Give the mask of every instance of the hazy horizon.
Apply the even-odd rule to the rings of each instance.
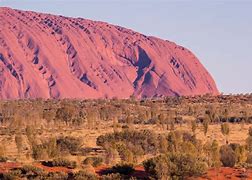
[[[45,0],[35,2],[31,0],[23,0],[22,2],[14,0],[0,0],[0,6],[11,7],[11,8],[36,11],[75,17],[81,17],[89,19],[103,21],[129,28],[147,35],[155,36],[175,42],[191,50],[200,60],[214,78],[220,91],[226,93],[243,93],[252,92],[252,84],[248,78],[252,76],[252,72],[249,68],[252,64],[252,56],[249,50],[252,39],[251,32],[252,34],[252,1],[214,1],[210,2],[206,1],[168,1],[158,0],[154,2],[150,0],[131,0],[122,2],[119,0],[110,0],[106,1],[96,0],[71,1],[63,0]]]

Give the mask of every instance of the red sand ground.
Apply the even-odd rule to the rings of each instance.
[[[202,177],[194,178],[188,178],[191,180],[228,180],[237,180],[244,179],[248,180],[252,179],[252,169],[245,170],[240,168],[241,169],[231,168],[226,168],[222,167],[217,170],[215,169],[210,169],[207,173],[207,174]],[[68,173],[73,171],[72,170],[67,168],[61,167],[50,167],[44,166],[38,163],[35,163],[34,166],[41,168],[48,172],[64,172]],[[5,172],[7,172],[12,169],[22,167],[21,163],[16,163],[8,162],[6,163],[0,163],[0,173]],[[141,166],[137,166],[136,168],[135,166],[135,171],[132,175],[132,176],[140,178],[144,178],[148,177],[148,174],[143,170],[145,169]],[[104,165],[96,168],[95,167],[95,171],[98,175],[102,175],[102,172],[110,167]]]
[[[206,179],[213,180],[239,180],[244,179],[248,180],[252,179],[252,171],[251,169],[247,170],[244,169],[228,168],[223,167],[219,169],[218,170],[214,169],[209,170],[205,178],[195,178],[198,180],[208,180]]]
[[[214,95],[219,93],[211,76],[196,57],[187,49],[172,42],[141,34],[128,29],[102,22],[93,21],[80,18],[72,18],[32,12],[15,10],[8,8],[0,8],[0,80],[1,84],[0,93],[0,99],[27,98],[110,98],[114,97],[123,98],[128,98],[133,94],[137,97],[145,97],[177,95],[196,95],[209,93]]]
[[[64,167],[48,167],[43,165],[39,163],[34,163],[33,166],[40,168],[48,172],[63,172],[67,173],[72,172],[72,170]],[[12,169],[17,168],[23,167],[22,166],[22,164],[18,163],[11,162],[7,162],[5,163],[0,163],[0,173],[7,172]]]
[[[39,163],[36,163],[32,165],[34,165],[34,166],[42,169],[48,172],[63,172],[68,173],[72,172],[72,170],[64,167],[51,167],[45,166]]]
[[[10,171],[8,170],[15,168],[19,168],[23,166],[19,163],[9,162],[4,163],[6,162],[1,162],[0,165],[0,173],[4,173]]]

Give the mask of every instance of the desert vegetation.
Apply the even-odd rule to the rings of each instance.
[[[122,100],[117,99],[79,100],[44,100],[40,99],[30,100],[0,101],[0,179],[7,179],[98,179],[195,179],[199,177],[207,179],[209,170],[217,176],[221,175],[223,167],[243,169],[238,177],[250,177],[252,164],[252,95],[232,95],[184,97],[174,97],[155,99],[147,99],[137,100],[133,98]]]

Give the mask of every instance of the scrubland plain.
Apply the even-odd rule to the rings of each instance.
[[[122,100],[117,99],[107,100],[32,100],[0,101],[0,108],[1,133],[0,140],[0,170],[2,179],[26,178],[31,179],[134,179],[182,179],[251,178],[252,148],[252,131],[251,127],[252,117],[252,95],[246,95],[212,96],[178,97],[138,100],[134,99]]]

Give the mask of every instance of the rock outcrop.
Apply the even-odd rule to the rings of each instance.
[[[215,95],[219,93],[211,76],[195,56],[187,49],[172,42],[153,37],[147,36],[122,27],[112,25],[107,23],[88,20],[80,18],[72,18],[26,11],[15,10],[8,8],[0,8],[0,99],[35,98],[127,98],[133,95],[139,98],[152,97],[190,95],[199,95],[209,93]]]

